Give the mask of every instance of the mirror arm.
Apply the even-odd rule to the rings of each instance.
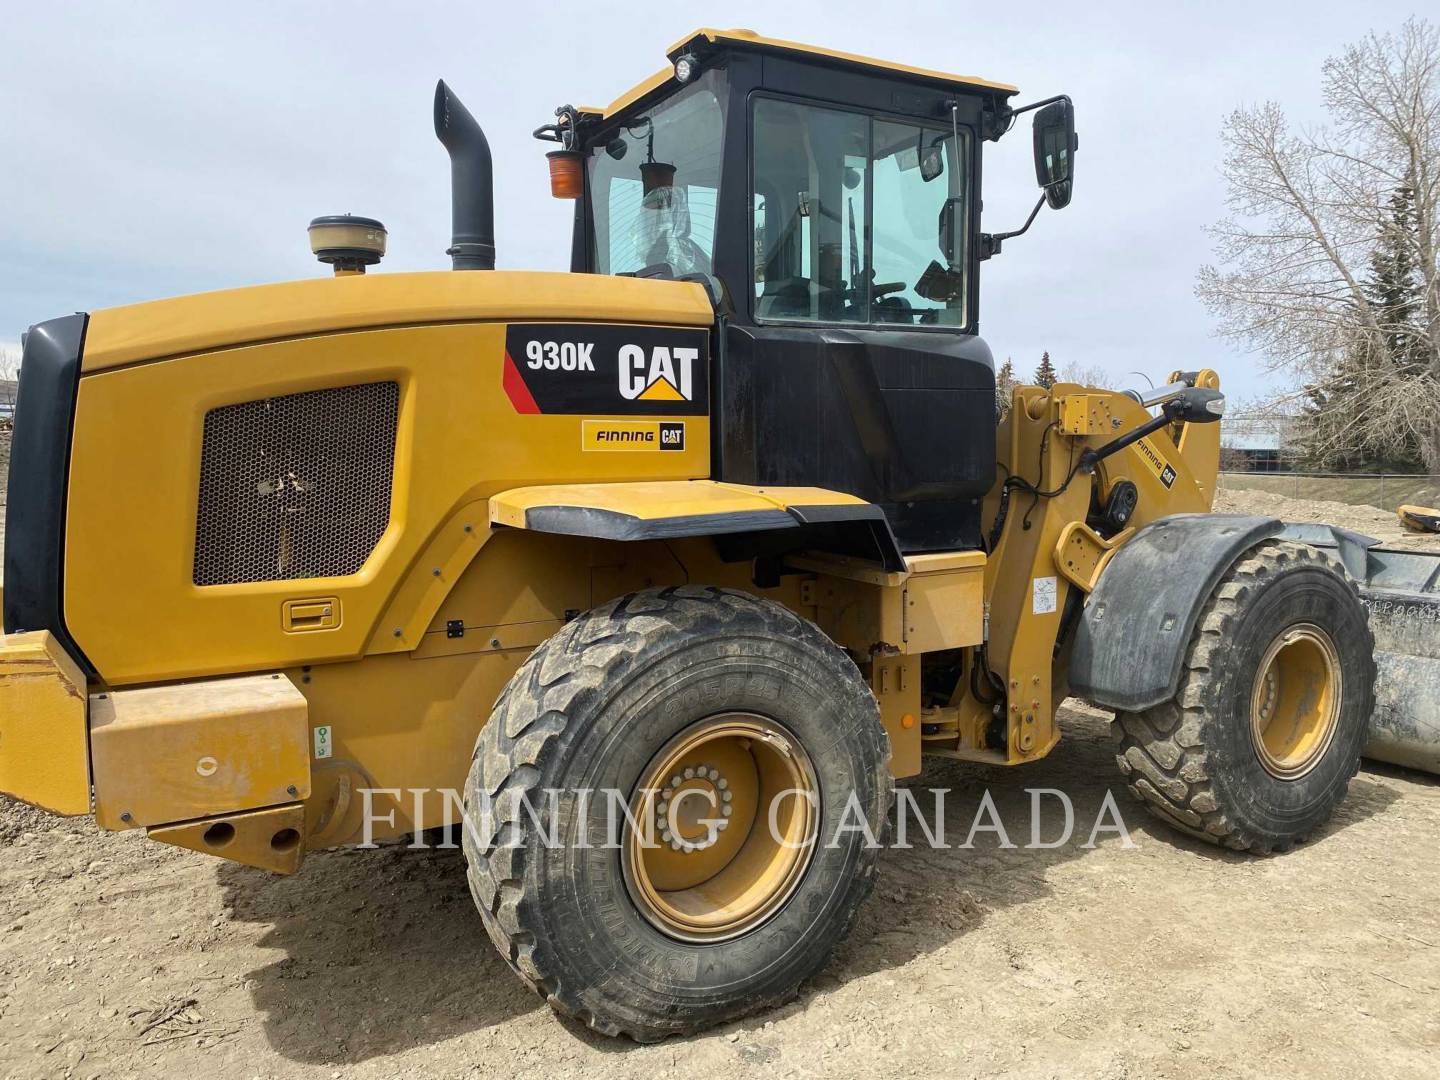
[[[1018,230],[994,234],[982,233],[980,239],[980,248],[979,259],[983,261],[1001,253],[1003,241],[1022,235],[1030,228],[1046,201],[1044,194],[1036,203],[1022,227]]]
[[[1017,108],[1008,108],[1002,115],[1003,122],[1008,126],[1014,118],[1026,112],[1032,111],[1060,101],[1069,101],[1069,95],[1063,94],[1039,100]]]

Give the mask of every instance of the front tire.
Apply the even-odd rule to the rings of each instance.
[[[854,663],[813,625],[778,605],[747,594],[703,587],[647,590],[586,612],[533,653],[505,689],[480,735],[466,788],[468,881],[489,935],[518,975],[559,1010],[603,1033],[649,1041],[725,1022],[791,998],[851,926],[873,883],[878,850],[868,840],[882,837],[893,783],[889,772],[889,748],[872,695]],[[623,819],[623,842],[608,822],[601,792],[614,789],[638,822],[657,821],[655,847],[637,843],[637,831]],[[681,788],[711,799],[714,818],[666,817]],[[544,792],[557,791],[558,843],[545,843],[546,818],[536,821],[518,798],[542,811]],[[802,849],[776,844],[763,802],[782,796],[777,833],[795,843],[802,833],[815,841]]]
[[[1111,728],[1120,748],[1116,760],[1132,792],[1157,816],[1187,833],[1233,849],[1261,853],[1282,851],[1307,838],[1330,817],[1358,768],[1373,706],[1374,644],[1357,588],[1334,561],[1315,548],[1270,539],[1241,557],[1216,587],[1193,632],[1174,698],[1141,713],[1119,713]]]

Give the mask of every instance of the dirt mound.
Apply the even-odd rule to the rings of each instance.
[[[1440,535],[1425,535],[1404,530],[1395,514],[1367,505],[1354,505],[1336,502],[1295,499],[1263,491],[1222,489],[1216,497],[1214,508],[1217,512],[1274,516],[1290,522],[1321,522],[1339,526],[1374,537],[1388,546],[1416,550],[1431,550],[1440,552]]]

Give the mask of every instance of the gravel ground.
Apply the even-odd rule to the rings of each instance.
[[[458,852],[390,850],[318,852],[295,878],[279,878],[0,801],[0,1076],[382,1077],[536,1075],[727,1077],[765,1069],[782,1076],[1274,1077],[1437,1076],[1440,1063],[1440,872],[1433,853],[1440,830],[1440,782],[1389,768],[1363,770],[1331,825],[1304,847],[1273,859],[1238,856],[1175,836],[1123,798],[1102,714],[1070,705],[1062,715],[1068,737],[1047,759],[1020,772],[939,762],[909,786],[946,788],[947,840],[961,844],[988,789],[1012,841],[1024,846],[1031,829],[1029,788],[1064,788],[1076,803],[1076,836],[1056,849],[1003,849],[986,833],[971,848],[887,850],[879,884],[850,940],[790,1006],[697,1037],[644,1047],[602,1038],[556,1018],[511,975],[490,946],[471,907]],[[1106,794],[1114,791],[1134,846],[1109,833],[1083,846]],[[1248,491],[1218,508],[1298,515]],[[1363,507],[1328,519],[1376,533]],[[1047,838],[1061,827],[1054,813],[1042,818]]]

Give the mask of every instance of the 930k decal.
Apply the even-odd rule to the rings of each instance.
[[[604,324],[511,324],[507,329],[502,385],[517,412],[580,415],[642,415],[686,416],[708,414],[708,331],[703,329]]]

